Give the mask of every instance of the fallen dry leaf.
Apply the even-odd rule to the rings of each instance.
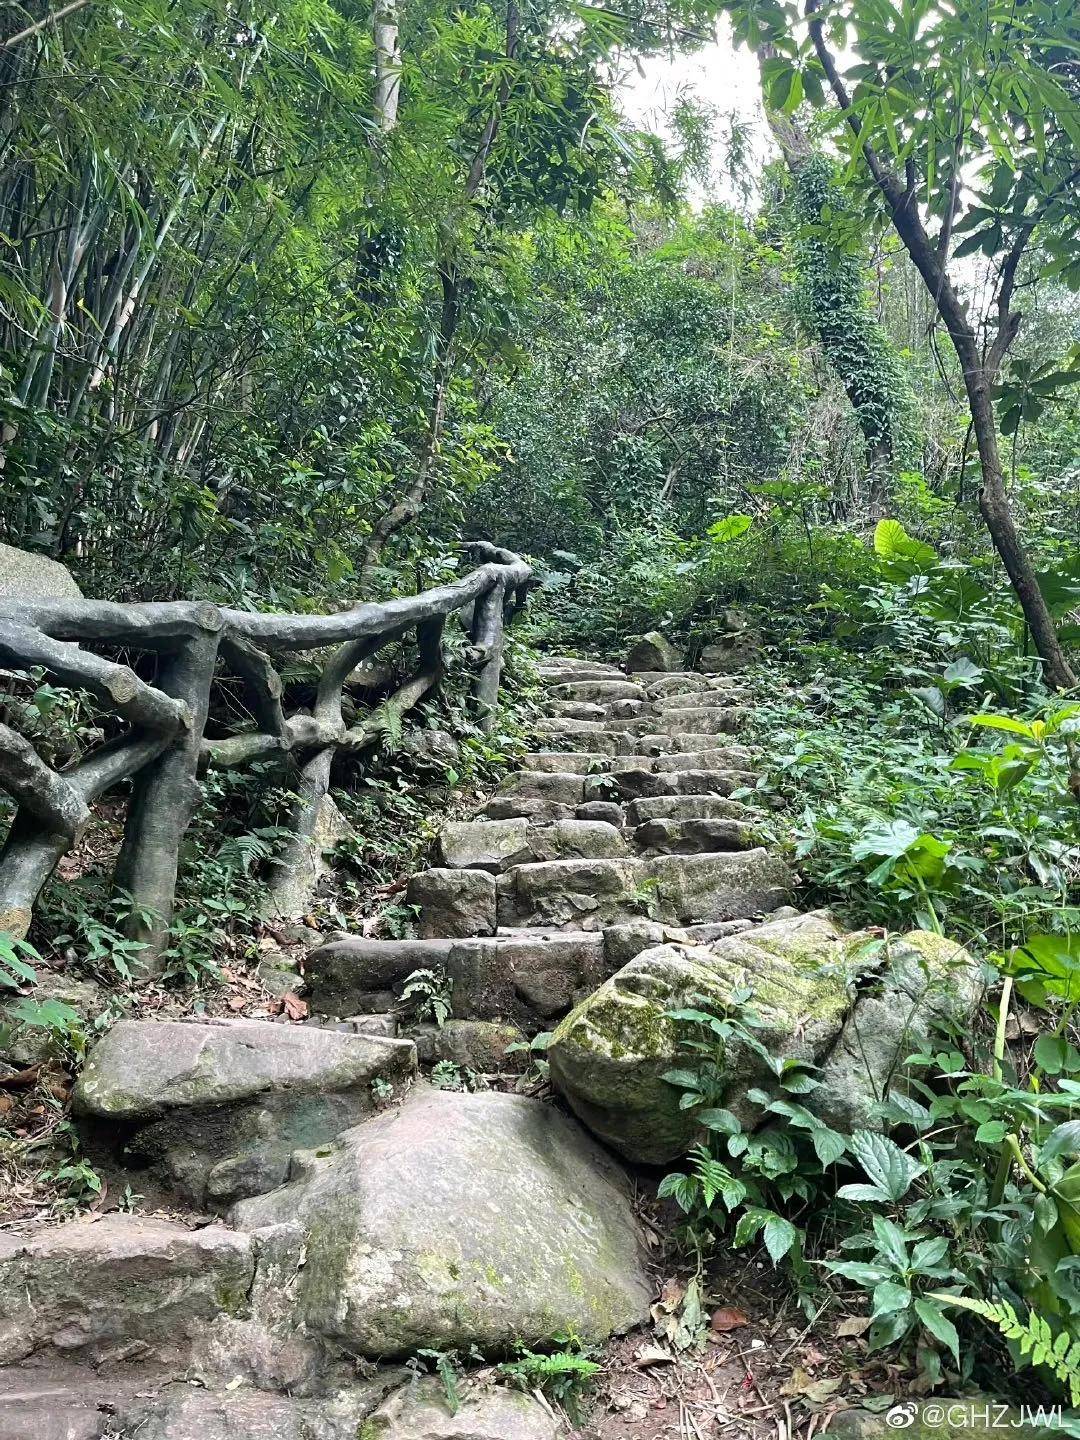
[[[780,1395],[807,1399],[815,1403],[823,1403],[839,1389],[843,1382],[842,1377],[827,1377],[814,1381],[802,1367],[797,1366],[788,1380],[781,1388]]]
[[[28,1087],[36,1083],[41,1069],[41,1065],[35,1065],[28,1068],[0,1077],[0,1086],[7,1088],[23,1088]]]
[[[736,1307],[721,1307],[713,1312],[711,1319],[711,1329],[719,1334],[723,1334],[735,1329],[743,1327],[750,1323],[745,1313]]]
[[[872,1323],[869,1317],[856,1317],[848,1317],[838,1325],[835,1333],[838,1338],[857,1337],[865,1333]]]
[[[635,1354],[634,1363],[637,1368],[644,1369],[657,1365],[674,1363],[674,1357],[670,1352],[658,1345],[644,1344]]]
[[[247,998],[243,995],[238,993],[230,995],[227,1002],[230,1010],[239,1011],[243,1009],[247,1003]]]
[[[283,1006],[286,1012],[292,1020],[299,1021],[307,1018],[309,1011],[308,1002],[289,992],[283,998]]]

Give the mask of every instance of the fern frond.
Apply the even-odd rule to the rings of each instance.
[[[1036,1311],[1030,1311],[1025,1321],[1019,1318],[1014,1307],[1006,1301],[990,1302],[936,1291],[929,1297],[941,1303],[957,1306],[977,1315],[995,1325],[1005,1338],[1016,1343],[1022,1353],[1035,1366],[1048,1367],[1068,1391],[1072,1405],[1080,1404],[1080,1339],[1074,1339],[1067,1330],[1055,1336],[1048,1320]]]

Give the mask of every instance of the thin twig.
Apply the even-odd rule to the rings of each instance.
[[[34,35],[50,24],[56,24],[70,14],[86,5],[89,0],[72,0],[69,4],[35,22],[0,44],[0,49],[7,49]]]

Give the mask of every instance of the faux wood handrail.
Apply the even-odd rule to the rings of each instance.
[[[158,969],[172,919],[180,844],[200,802],[199,774],[209,765],[243,765],[281,753],[296,757],[299,773],[291,842],[277,863],[285,868],[309,852],[317,806],[328,789],[333,758],[370,749],[409,710],[437,689],[444,671],[443,631],[448,616],[461,612],[470,635],[474,693],[483,726],[491,728],[500,686],[505,625],[524,602],[533,571],[521,557],[482,541],[466,545],[478,567],[452,584],[380,603],[368,601],[329,616],[251,612],[188,601],[128,604],[80,599],[0,600],[0,664],[17,669],[39,667],[61,686],[86,692],[129,729],[61,773],[50,767],[15,729],[0,724],[0,786],[18,805],[0,856],[0,930],[25,936],[37,898],[61,858],[77,841],[89,818],[91,804],[120,780],[131,779],[133,788],[114,880],[131,895],[136,910],[154,918],[138,930],[143,968]],[[379,649],[416,631],[419,656],[416,672],[358,724],[345,724],[342,690],[349,674]],[[274,656],[325,648],[312,710],[286,716]],[[203,737],[213,687],[220,672],[239,679],[256,727],[216,741]],[[157,653],[157,679],[150,685],[130,667],[81,648],[87,642]]]

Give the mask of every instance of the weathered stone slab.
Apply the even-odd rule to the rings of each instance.
[[[637,769],[619,769],[588,783],[590,790],[603,784],[603,789],[609,793],[614,792],[626,800],[677,795],[715,795],[726,796],[747,785],[747,773],[742,771],[696,770],[692,769],[661,771]]]
[[[754,845],[753,831],[741,821],[729,819],[709,819],[696,818],[685,820],[654,819],[637,826],[633,832],[634,843],[642,850],[668,854],[693,854],[748,849]]]
[[[500,877],[498,889],[499,926],[513,927],[525,924],[558,925],[574,924],[583,929],[598,929],[624,913],[638,887],[649,878],[642,861],[634,859],[604,859],[600,860],[559,860],[520,866]]]
[[[325,1142],[372,1110],[372,1081],[403,1085],[416,1071],[415,1049],[409,1041],[249,1019],[201,1024],[127,1020],[119,1022],[94,1048],[75,1088],[75,1107],[92,1139],[123,1147],[125,1155],[141,1157],[196,1204],[223,1204],[283,1182],[293,1149]]]
[[[562,1431],[552,1412],[532,1396],[502,1388],[488,1388],[466,1393],[456,1414],[450,1414],[445,1395],[436,1383],[424,1383],[417,1387],[404,1387],[371,1416],[362,1440],[432,1440],[557,1440]]]
[[[437,843],[440,865],[451,868],[471,868],[498,871],[511,864],[531,858],[527,842],[528,823],[523,817],[515,819],[450,822],[440,830]]]
[[[625,817],[622,807],[615,801],[602,801],[594,800],[585,802],[575,810],[575,818],[582,820],[601,821],[620,828],[625,824]]]
[[[751,752],[740,746],[730,746],[725,748],[710,749],[688,753],[683,752],[655,757],[652,768],[655,772],[697,770],[717,770],[725,772],[741,771],[750,774],[753,757]]]
[[[511,934],[455,943],[445,969],[451,983],[453,1014],[464,1018],[501,1019],[547,1018],[567,1011],[579,993],[596,987],[610,970],[604,963],[603,938],[597,931],[564,931],[560,932]]]
[[[340,1137],[329,1153],[297,1156],[292,1183],[271,1194],[236,1205],[232,1219],[245,1230],[293,1219],[307,1234],[306,1262],[296,1284],[296,1314],[310,1333],[338,1343],[353,1353],[375,1357],[409,1354],[422,1347],[505,1353],[518,1344],[543,1345],[569,1328],[590,1342],[627,1329],[647,1316],[652,1291],[641,1267],[640,1240],[625,1179],[610,1159],[571,1122],[550,1106],[518,1096],[494,1092],[466,1094],[419,1089],[400,1108],[382,1113]]]
[[[624,678],[616,679],[580,679],[567,683],[554,685],[549,692],[552,699],[578,701],[599,704],[606,704],[618,700],[645,700],[645,692],[643,687]]]
[[[487,802],[481,813],[492,819],[526,818],[534,824],[548,824],[563,819],[575,818],[577,806],[532,796],[498,795]],[[575,777],[583,781],[583,777]]]
[[[574,819],[555,823],[545,827],[530,827],[528,834],[528,850],[535,861],[569,858],[618,858],[630,855],[630,849],[625,839],[615,826],[603,821]]]
[[[368,1083],[375,1074],[408,1074],[411,1068],[409,1043],[250,1019],[201,1023],[121,1019],[92,1050],[75,1089],[75,1107],[79,1113],[124,1121],[153,1119],[172,1111],[203,1109],[233,1105],[275,1093],[322,1093]]]
[[[493,875],[484,870],[433,868],[410,877],[406,893],[406,903],[420,908],[417,926],[421,938],[453,938],[465,936],[492,934],[496,927],[496,881]]]
[[[585,776],[581,773],[563,772],[548,773],[527,771],[519,771],[504,780],[498,798],[502,799],[547,801],[574,807],[584,801]]]
[[[530,752],[522,756],[522,765],[532,772],[575,772],[583,774],[593,771],[601,771],[610,768],[611,758],[606,751],[591,751],[560,750]]]
[[[725,819],[751,821],[757,813],[744,802],[731,799],[724,795],[666,795],[640,798],[630,801],[625,808],[626,825],[635,827],[655,819],[674,821],[690,821],[698,819]]]
[[[559,860],[519,866],[498,878],[499,926],[577,924],[584,929],[597,929],[636,912],[669,924],[761,915],[786,901],[792,880],[782,861],[760,848],[743,852],[708,855],[664,856],[648,859]]]
[[[349,937],[319,947],[311,952],[306,962],[306,976],[311,992],[311,1010],[316,1014],[342,1016],[372,1013],[392,1002],[396,988],[415,971],[421,969],[438,969],[445,965],[454,942],[450,939],[405,940],[383,940]]]
[[[74,1222],[27,1237],[0,1236],[0,1363],[11,1364],[46,1350],[91,1362],[126,1342],[141,1342],[148,1357],[183,1363],[208,1323],[219,1315],[243,1312],[255,1272],[251,1236],[215,1225],[192,1231],[172,1222],[117,1213]]]
[[[501,1021],[467,1018],[452,1018],[437,1026],[432,1024],[413,1027],[408,1034],[416,1045],[420,1059],[425,1063],[448,1062],[463,1069],[485,1075],[523,1070],[527,1062],[521,1048],[525,1042],[525,1035],[516,1025]]]

